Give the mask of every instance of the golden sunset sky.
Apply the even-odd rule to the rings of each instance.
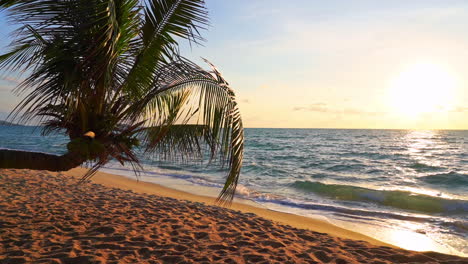
[[[350,0],[317,1],[301,0],[288,1],[274,0],[240,0],[230,1],[208,0],[207,4],[212,24],[204,34],[207,41],[203,46],[190,47],[184,44],[181,53],[203,65],[201,57],[205,57],[217,66],[236,91],[246,127],[325,128],[456,129],[468,129],[468,0],[394,0],[390,1]],[[0,83],[0,112],[7,113],[19,99],[10,93],[15,81],[6,76]],[[9,27],[5,26],[4,16],[0,14],[0,32],[2,48],[7,44]]]

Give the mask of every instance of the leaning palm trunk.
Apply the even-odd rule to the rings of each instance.
[[[228,202],[233,198],[242,166],[243,152],[243,126],[233,91],[215,67],[207,61],[212,70],[207,71],[179,55],[176,37],[196,44],[203,40],[199,33],[208,23],[204,0],[56,0],[52,1],[36,0],[0,0],[0,9],[6,9],[9,20],[20,25],[10,46],[12,50],[0,57],[0,69],[28,74],[15,90],[25,96],[11,114],[11,119],[23,122],[38,120],[45,134],[55,131],[64,131],[70,138],[65,155],[57,156],[48,154],[6,150],[0,150],[0,167],[42,169],[55,171],[66,170],[86,162],[93,165],[83,179],[87,179],[110,160],[116,160],[122,164],[129,164],[137,173],[142,170],[135,148],[143,150],[144,154],[177,162],[198,161],[208,154],[209,160],[227,168],[228,172],[224,186],[219,197],[220,201]],[[92,131],[93,139],[85,136]]]
[[[0,168],[30,169],[35,170],[62,171],[69,170],[78,166],[87,160],[82,158],[78,155],[71,153],[67,153],[63,155],[54,155],[45,153],[14,150],[8,150],[0,149]]]

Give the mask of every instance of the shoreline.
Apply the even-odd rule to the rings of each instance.
[[[358,225],[348,222],[331,218],[320,213],[306,214],[273,204],[266,204],[258,203],[252,200],[236,197],[232,205],[229,209],[239,210],[247,213],[253,213],[261,217],[294,227],[313,231],[326,233],[336,237],[365,241],[374,245],[385,246],[407,250],[422,252],[435,252],[464,257],[468,257],[466,254],[447,244],[440,243],[424,233],[413,230],[404,230],[392,228],[383,228],[370,224],[362,224]],[[200,186],[191,182],[187,182],[183,179],[169,180],[164,176],[164,172],[160,172],[163,178],[155,178],[144,175],[138,181],[134,175],[126,173],[121,174],[120,169],[114,168],[104,168],[108,171],[98,171],[101,176],[95,175],[98,183],[113,187],[122,188],[138,192],[146,192],[151,188],[156,188],[148,193],[159,194],[173,198],[198,202],[202,202],[208,205],[215,205],[215,199],[218,193],[215,187]],[[78,174],[84,174],[86,170],[85,168],[74,168]],[[156,179],[161,181],[161,183],[156,183]]]
[[[365,241],[363,235],[337,228],[326,222],[310,219],[306,223],[314,223],[313,230],[330,231],[332,235],[282,224],[287,222],[297,226],[305,223],[289,221],[293,219],[307,220],[301,217],[236,203],[229,209],[209,205],[215,199],[193,195],[148,183],[138,182],[121,176],[99,173],[93,181],[85,184],[77,184],[84,169],[76,169],[63,173],[55,173],[43,171],[0,169],[0,252],[0,263],[54,263],[58,264],[73,263],[113,264],[122,263],[321,263],[353,264],[364,263],[435,263],[456,264],[467,263],[468,258],[434,252],[418,252],[392,247],[375,245]],[[355,239],[342,238],[334,235],[348,236]],[[272,221],[256,214],[276,219]],[[256,213],[244,213],[251,209]]]
[[[349,239],[366,241],[374,245],[391,247],[395,248],[399,247],[373,238],[364,234],[352,231],[335,225],[326,221],[284,212],[277,211],[241,202],[234,201],[227,209],[238,210],[244,213],[252,213],[258,216],[297,228],[309,230],[328,234],[337,237]],[[187,200],[193,202],[200,202],[209,205],[217,206],[215,202],[215,198],[191,193],[178,190],[163,186],[159,184],[148,182],[135,180],[125,176],[98,171],[91,179],[92,182],[104,185],[104,186],[134,191],[138,193],[151,194],[182,200]],[[73,177],[77,177],[76,175],[83,175],[87,170],[83,168],[76,168],[63,173]]]

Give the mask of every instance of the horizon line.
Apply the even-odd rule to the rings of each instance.
[[[328,129],[332,130],[437,130],[458,131],[468,131],[468,128],[463,128],[459,129],[455,128],[356,128],[334,127],[329,128],[325,127],[245,127],[243,128],[256,129],[313,129],[324,130]]]

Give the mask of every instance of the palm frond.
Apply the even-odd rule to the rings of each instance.
[[[147,0],[147,7],[145,10],[145,22],[143,40],[145,41],[149,41],[155,36],[157,37],[163,35],[172,35],[187,39],[190,41],[198,42],[204,40],[199,33],[199,29],[208,25],[207,11],[204,6],[204,0]]]
[[[212,136],[208,127],[203,125],[189,124],[175,124],[170,126],[152,127],[147,128],[146,136],[148,137],[147,140],[152,146],[151,150],[155,150],[153,155],[159,156],[160,160],[169,160],[183,163],[190,160],[197,160],[202,161],[205,150],[204,147],[205,143],[210,149],[217,143],[212,141]]]
[[[144,16],[145,18],[141,30],[141,49],[137,52],[135,61],[128,74],[127,80],[123,86],[123,90],[127,92],[127,96],[138,98],[151,88],[154,79],[154,75],[158,69],[165,64],[172,61],[174,56],[178,54],[178,44],[174,37],[186,39],[195,43],[199,43],[204,40],[198,32],[208,25],[207,11],[202,0],[145,0]]]
[[[203,156],[203,149],[200,142],[207,144],[210,155],[210,160],[216,159],[223,165],[228,164],[229,170],[223,190],[218,198],[219,202],[230,202],[234,195],[241,169],[243,154],[243,127],[234,93],[217,70],[208,72],[182,57],[158,71],[155,87],[128,112],[133,114],[130,118],[145,116],[150,127],[146,131],[145,141],[148,152],[156,151],[166,158],[174,160],[180,159],[199,158]],[[173,144],[173,148],[168,148],[169,144]],[[190,122],[194,126],[189,126]]]

